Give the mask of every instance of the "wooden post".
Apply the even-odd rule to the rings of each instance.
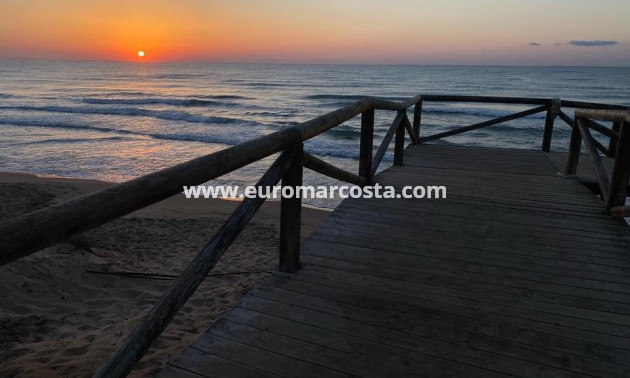
[[[604,202],[607,203],[610,197],[610,189],[611,187],[610,180],[604,167],[596,144],[596,141],[593,137],[588,126],[589,119],[578,116],[575,123],[575,127],[579,129],[580,134],[581,134],[585,149],[593,166],[594,171],[598,181],[598,185]]]
[[[179,277],[145,316],[142,320],[104,365],[94,374],[94,378],[126,377],[133,366],[149,348],[153,342],[167,326],[178,311],[195,291],[231,244],[248,223],[266,199],[262,197],[244,199],[238,206],[235,211],[187,266]],[[277,184],[290,166],[293,158],[290,153],[283,152],[258,182],[256,186],[273,186]],[[300,133],[292,135],[299,140]]]
[[[582,139],[582,137],[579,129],[577,126],[577,117],[575,117],[573,123],[572,132],[568,149],[568,155],[567,162],[565,170],[565,175],[576,175],[577,166],[579,161]]]
[[[549,106],[547,111],[544,130],[542,146],[542,151],[547,152],[550,150],[551,142],[553,133],[554,121],[557,115],[560,110],[561,104],[560,99],[555,98]]]
[[[290,198],[282,197],[281,202],[280,237],[279,266],[280,271],[285,272],[294,272],[298,270],[300,266],[300,245],[301,223],[301,198],[299,198],[297,191],[298,187],[302,186],[303,172],[303,144],[294,147],[292,162],[282,179],[282,187],[293,187],[294,196]]]
[[[622,122],[616,121],[617,122],[613,122],[612,129],[613,132],[618,134],[610,136],[608,151],[610,151],[612,157],[616,156],[617,145],[619,137],[618,135],[620,131]]]
[[[359,163],[359,175],[367,179],[369,184],[372,179],[372,165],[373,143],[374,119],[374,109],[372,108],[362,113],[361,120],[360,152]]]
[[[627,121],[619,124],[619,136],[616,149],[614,166],[612,174],[610,192],[606,207],[608,213],[613,207],[625,205],[628,183],[630,179],[630,125]]]
[[[414,110],[413,127],[413,131],[415,135],[416,142],[413,144],[419,143],[420,133],[421,123],[421,119],[423,102],[422,97],[419,102],[415,104]]]
[[[394,152],[394,165],[399,166],[403,165],[404,150],[405,136],[405,132],[404,121],[402,121],[398,127],[396,131],[395,139]],[[404,113],[406,112],[402,111],[404,115]]]

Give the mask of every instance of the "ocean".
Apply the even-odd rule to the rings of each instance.
[[[120,182],[249,140],[307,120],[346,105],[364,96],[377,96],[400,101],[419,94],[445,94],[544,97],[630,105],[630,68],[588,67],[423,66],[369,65],[174,64],[97,62],[36,62],[0,61],[0,171],[103,180]],[[542,113],[435,142],[476,146],[540,149],[544,119]],[[422,135],[467,125],[528,108],[514,105],[430,103],[423,106]],[[358,170],[360,121],[358,117],[306,143],[305,150],[354,173]],[[218,179],[212,184],[254,184],[273,160],[269,158]],[[566,150],[571,129],[560,120],[556,121],[552,150]],[[375,145],[379,144],[396,113],[378,110],[376,118]],[[304,180],[305,184],[320,185],[335,184],[335,181],[307,171]],[[334,207],[338,200],[306,200],[314,206]],[[382,169],[392,164],[391,150],[382,164]]]

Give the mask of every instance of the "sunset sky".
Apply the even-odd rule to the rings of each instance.
[[[630,0],[463,0],[425,1],[419,0],[329,0],[307,1],[285,0],[237,0],[233,1],[191,0],[170,1],[160,0],[92,0],[1,0],[0,5],[0,59],[245,62],[443,64],[603,65],[630,66]],[[142,58],[137,56],[139,49],[147,54]]]

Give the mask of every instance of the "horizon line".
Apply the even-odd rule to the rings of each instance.
[[[225,64],[260,65],[270,65],[317,66],[457,66],[510,67],[588,67],[611,68],[630,68],[630,63],[627,65],[608,65],[604,64],[600,65],[596,64],[589,65],[581,64],[510,64],[482,63],[383,63],[357,62],[351,63],[347,62],[343,63],[329,62],[276,62],[236,61],[186,60],[139,61],[129,60],[111,60],[81,59],[19,58],[4,58],[0,57],[0,61],[39,62],[87,63],[112,63],[135,64],[145,65],[158,64],[214,64],[218,65]]]

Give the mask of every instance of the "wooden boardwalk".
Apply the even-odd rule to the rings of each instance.
[[[456,147],[437,145],[412,145],[405,151],[404,166],[391,167],[375,178],[382,185],[447,185],[447,199],[359,199],[345,200],[323,224],[302,244],[302,269],[295,274],[276,273],[245,296],[238,306],[202,335],[161,373],[162,377],[343,377],[353,376],[388,377],[576,377],[581,376],[628,377],[630,373],[630,228],[619,219],[606,216],[601,201],[577,180],[561,176],[547,153],[535,151]]]

